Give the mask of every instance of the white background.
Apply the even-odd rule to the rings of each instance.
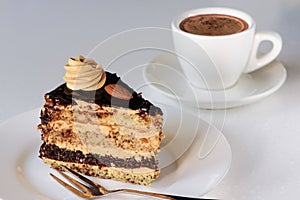
[[[85,55],[96,45],[110,36],[133,28],[150,27],[157,27],[170,28],[170,23],[173,17],[184,11],[195,8],[207,6],[223,6],[241,9],[252,15],[257,22],[257,30],[273,30],[278,32],[282,35],[284,43],[283,49],[278,59],[284,64],[288,72],[288,79],[280,90],[263,100],[251,105],[228,110],[222,131],[230,143],[233,154],[232,167],[223,181],[206,196],[210,197],[228,199],[300,199],[300,108],[299,104],[300,96],[300,66],[299,62],[300,42],[299,38],[300,26],[300,0],[272,0],[258,1],[222,0],[218,1],[208,0],[159,0],[143,1],[139,0],[81,1],[5,1],[1,0],[0,5],[0,84],[1,88],[0,97],[0,123],[19,113],[43,106],[43,94],[63,82],[64,66],[69,56]],[[214,111],[214,116],[223,118],[223,111]],[[8,133],[0,133],[2,137],[9,137]],[[204,117],[206,112],[211,115],[211,111],[202,111]]]

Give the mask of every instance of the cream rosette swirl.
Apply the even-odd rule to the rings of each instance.
[[[87,91],[96,90],[100,88],[104,85],[106,79],[106,75],[104,70],[103,69],[101,64],[97,64],[93,59],[84,58],[83,56],[79,56],[75,58],[69,58],[68,60],[68,64],[64,66],[66,73],[64,77],[64,79],[67,85],[67,87],[73,90],[85,90]]]

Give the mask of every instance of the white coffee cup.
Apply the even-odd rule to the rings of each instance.
[[[262,31],[256,32],[255,28],[256,26],[255,22],[251,16],[242,11],[229,8],[213,7],[209,8],[201,8],[187,11],[174,18],[172,22],[172,31],[175,50],[183,71],[185,75],[192,85],[198,88],[217,90],[229,88],[235,85],[239,79],[242,73],[248,73],[265,66],[276,58],[279,54],[282,48],[282,39],[278,33],[270,31]],[[242,32],[226,35],[211,36],[194,34],[184,31],[180,29],[180,23],[185,19],[192,16],[200,15],[201,14],[218,14],[234,16],[243,20],[248,23],[248,28]],[[270,41],[272,44],[272,49],[262,55],[258,55],[259,47],[263,41]]]

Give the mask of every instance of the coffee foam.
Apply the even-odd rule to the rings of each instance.
[[[230,15],[220,14],[199,14],[201,15],[197,15],[189,17],[183,20],[179,25],[180,29],[186,32],[199,35],[216,36],[224,35],[228,35],[241,32],[245,30],[249,27],[248,23],[242,19]]]

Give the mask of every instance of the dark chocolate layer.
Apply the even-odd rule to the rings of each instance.
[[[115,74],[109,73],[111,72],[106,72],[106,81],[103,87],[95,91],[73,90],[69,89],[66,85],[66,82],[54,90],[46,94],[53,102],[54,106],[58,104],[68,105],[76,102],[72,100],[78,99],[92,103],[95,103],[99,105],[112,106],[129,108],[135,110],[139,110],[142,112],[146,112],[152,115],[158,114],[162,114],[161,109],[155,106],[150,102],[146,100],[139,95],[131,88],[126,84]],[[110,84],[117,84],[121,85],[127,89],[132,94],[132,98],[129,100],[125,100],[113,97],[105,91],[104,87]]]
[[[102,167],[113,167],[131,169],[135,168],[146,167],[152,169],[158,169],[158,164],[157,160],[153,157],[149,158],[141,157],[141,161],[138,161],[133,158],[125,158],[127,159],[116,158],[110,155],[103,156],[95,154],[84,154],[80,151],[73,151],[65,149],[62,149],[55,145],[43,143],[40,149],[40,157],[43,157],[55,160],[66,162],[72,162],[76,163],[87,164]]]

